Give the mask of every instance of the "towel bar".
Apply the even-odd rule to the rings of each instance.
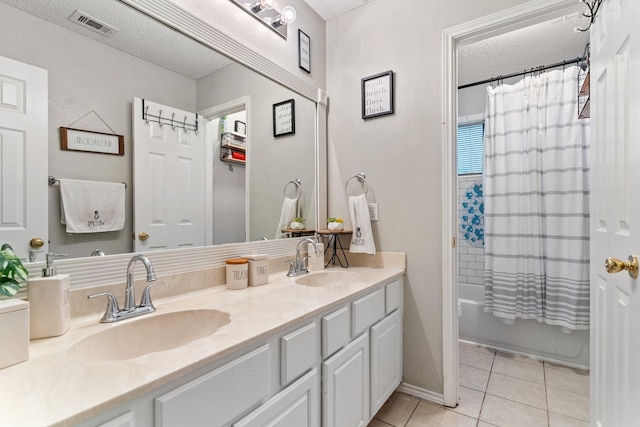
[[[60,180],[52,176],[48,176],[48,185],[53,185],[57,182]],[[125,190],[127,188],[127,184],[124,182],[120,182],[125,186]]]
[[[294,198],[299,201],[301,194],[301,181],[300,179],[297,179],[290,181],[286,184],[285,185],[283,192],[284,196],[287,197],[287,188],[290,184],[294,184],[295,186],[295,190],[294,190],[297,194],[298,195]]]
[[[364,185],[364,191],[362,194],[366,195],[368,192],[368,187],[366,181],[366,176],[364,172],[360,172],[360,173],[351,177],[346,181],[345,186],[345,191],[349,196],[348,186],[350,181],[354,179],[354,178]]]

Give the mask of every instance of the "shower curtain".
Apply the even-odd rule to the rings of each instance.
[[[483,182],[485,193],[485,310],[503,319],[531,319],[576,330],[589,329],[589,250],[588,121],[577,119],[577,88],[578,66],[565,69],[526,77],[515,85],[501,85],[487,89],[487,106],[485,122],[485,158]]]

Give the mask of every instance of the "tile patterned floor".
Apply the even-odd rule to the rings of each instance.
[[[368,427],[560,427],[588,427],[589,407],[589,372],[500,352],[464,343],[460,343],[460,403],[457,408],[446,408],[397,391],[376,415]]]

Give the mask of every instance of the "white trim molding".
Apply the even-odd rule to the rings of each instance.
[[[409,384],[402,382],[397,389],[398,393],[399,392],[405,393],[419,398],[432,403],[439,405],[443,405],[443,395],[438,393]]]
[[[443,277],[443,370],[444,376],[443,405],[453,407],[457,406],[458,396],[459,374],[457,299],[458,301],[457,277],[457,252],[454,240],[457,235],[457,194],[456,163],[457,89],[457,48],[462,45],[471,43],[573,13],[579,10],[580,4],[574,0],[535,0],[444,30],[442,34],[442,111],[443,177],[442,199],[443,213],[442,219]]]

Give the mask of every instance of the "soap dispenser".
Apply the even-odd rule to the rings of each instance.
[[[324,244],[319,241],[319,237],[316,232],[314,239],[317,245],[318,250],[316,254],[314,246],[310,243],[308,243],[308,254],[309,258],[307,267],[309,271],[319,271],[325,269],[324,260]]]
[[[30,338],[34,339],[58,336],[62,335],[68,331],[70,326],[70,311],[69,292],[70,278],[68,274],[56,274],[54,263],[54,258],[68,255],[46,253],[46,267],[42,269],[42,277],[28,279],[27,286],[27,293],[30,306]]]

